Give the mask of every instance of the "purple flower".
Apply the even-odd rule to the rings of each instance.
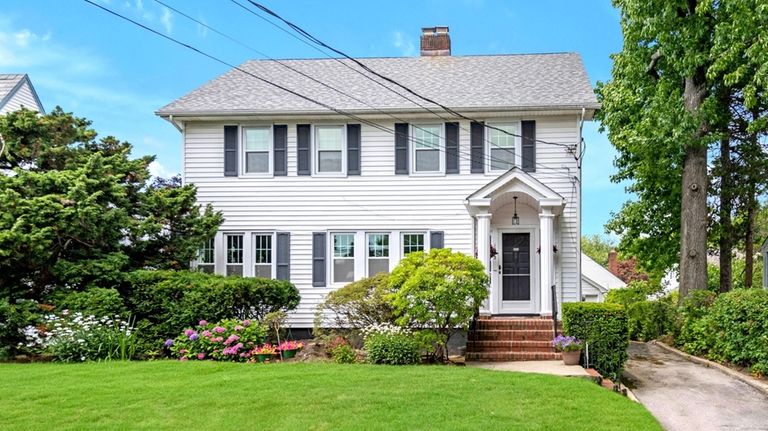
[[[209,323],[205,320],[200,320],[199,322],[199,326],[205,326]]]
[[[244,320],[242,323],[242,325],[246,327],[250,326],[251,323],[250,320]]]
[[[189,339],[192,341],[196,341],[199,337],[200,336],[196,333],[191,333],[193,334],[189,335]]]
[[[226,330],[225,328],[220,326],[216,326],[213,330],[215,332],[220,334],[221,333],[225,332]]]
[[[185,336],[189,337],[190,336],[196,332],[192,329],[186,329],[184,332]]]
[[[166,347],[170,347],[174,345],[174,340],[172,339],[167,339],[164,343],[164,344]]]
[[[205,353],[198,353],[197,357],[199,361],[200,360],[203,360],[205,357],[206,356]]]

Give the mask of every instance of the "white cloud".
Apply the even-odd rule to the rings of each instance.
[[[415,55],[416,51],[416,46],[412,39],[407,38],[403,32],[399,31],[395,31],[393,34],[393,38],[392,42],[394,47],[398,49],[403,56],[410,56]]]
[[[151,162],[148,168],[151,175],[155,177],[169,178],[177,174],[177,173],[171,171],[166,168],[159,162],[156,160]]]
[[[166,34],[171,34],[173,29],[173,15],[167,7],[162,7],[162,14],[160,20],[165,30]]]

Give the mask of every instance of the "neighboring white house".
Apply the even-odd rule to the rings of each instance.
[[[609,290],[626,287],[625,283],[610,271],[582,252],[581,257],[582,291],[582,300],[589,302],[600,302],[604,301],[606,295]]]
[[[45,112],[42,104],[27,74],[0,74],[0,115],[15,111],[23,107],[44,114]]]
[[[480,122],[470,122],[423,101],[436,115],[413,103],[415,96],[399,96],[405,91],[364,72],[348,60],[325,59],[247,62],[218,77],[157,111],[183,133],[183,181],[197,185],[200,204],[211,204],[225,216],[219,233],[203,248],[197,267],[215,273],[287,278],[301,290],[301,305],[289,318],[293,327],[311,327],[316,307],[328,292],[377,272],[391,270],[408,252],[444,246],[480,258],[491,275],[490,297],[481,311],[487,314],[552,315],[551,285],[556,286],[557,303],[582,300],[580,244],[581,178],[579,163],[582,121],[591,120],[598,105],[580,56],[575,53],[451,56],[447,28],[423,29],[421,57],[360,59],[366,66]],[[269,85],[257,77],[282,86],[342,111],[336,112]],[[289,69],[286,65],[316,79],[321,84]]]

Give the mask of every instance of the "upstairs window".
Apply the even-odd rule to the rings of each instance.
[[[226,276],[230,276],[234,275],[239,276],[243,275],[243,234],[228,234],[224,237],[226,238],[227,254]]]
[[[423,251],[425,250],[425,234],[421,233],[404,233],[402,237],[403,257],[412,252]]]
[[[271,173],[272,148],[271,135],[271,127],[243,127],[244,170],[245,174],[267,174]]]
[[[254,277],[271,278],[273,277],[272,269],[273,267],[273,261],[272,257],[273,253],[272,234],[254,234],[253,238],[254,248]]]
[[[442,171],[442,158],[440,155],[442,147],[441,125],[413,125],[413,172],[418,173],[437,173]]]
[[[354,269],[355,265],[355,233],[336,233],[332,235],[333,252],[332,271],[332,279],[334,283],[348,283],[354,281],[355,277],[355,273]]]
[[[488,133],[488,139],[490,163],[490,171],[505,171],[510,169],[515,166],[515,153],[517,140],[515,134],[517,134],[516,128],[514,124],[495,124],[487,129]]]
[[[343,174],[345,169],[344,132],[344,126],[315,126],[316,172],[322,174]]]
[[[389,272],[389,234],[383,233],[373,233],[368,235],[368,260],[367,264],[368,268],[368,276],[370,277],[382,272],[386,273]]]
[[[207,273],[215,273],[215,254],[214,237],[202,243],[204,244],[198,249],[197,268],[199,271]]]

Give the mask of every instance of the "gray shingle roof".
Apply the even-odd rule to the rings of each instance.
[[[426,57],[370,58],[359,60],[374,70],[399,82],[426,96],[454,109],[477,110],[499,108],[503,109],[598,108],[597,101],[580,57],[577,53]],[[282,60],[281,61],[327,84],[353,95],[367,103],[360,103],[310,80],[270,60],[249,61],[239,66],[247,71],[339,109],[355,112],[382,110],[403,111],[422,109],[416,105],[389,91],[332,59]],[[271,86],[237,70],[233,69],[158,110],[158,115],[259,114],[302,112],[328,112],[325,108]]]

